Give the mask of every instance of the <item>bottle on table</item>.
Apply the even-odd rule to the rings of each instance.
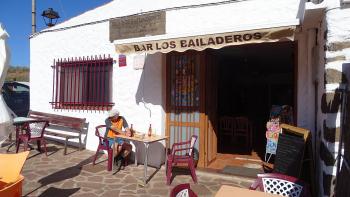
[[[151,137],[152,135],[152,130],[151,123],[148,130],[148,137]]]
[[[130,130],[130,137],[133,137],[134,135],[133,123],[132,125],[131,123]]]

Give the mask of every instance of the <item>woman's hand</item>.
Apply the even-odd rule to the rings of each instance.
[[[131,129],[127,129],[126,131],[126,135],[127,137],[131,137],[132,134],[130,130]]]

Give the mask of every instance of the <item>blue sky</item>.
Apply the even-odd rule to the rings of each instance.
[[[10,66],[29,66],[29,37],[31,33],[31,10],[32,0],[0,0],[0,21],[10,36],[8,42],[11,52]],[[58,12],[61,18],[57,20],[59,23],[82,13],[111,1],[112,0],[36,0],[36,9],[37,15],[36,19],[37,27],[37,31],[44,29],[45,25],[44,21],[41,15],[42,11],[51,8]]]

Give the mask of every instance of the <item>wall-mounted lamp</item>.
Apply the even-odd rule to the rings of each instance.
[[[43,11],[41,15],[43,18],[45,23],[48,27],[52,27],[53,26],[57,23],[57,19],[60,18],[59,14],[51,8],[47,8],[49,9]]]

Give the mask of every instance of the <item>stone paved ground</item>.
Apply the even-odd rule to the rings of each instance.
[[[197,170],[198,184],[193,184],[191,177],[188,175],[177,175],[170,186],[165,185],[165,171],[163,166],[158,172],[155,168],[148,167],[149,174],[156,173],[145,187],[139,186],[137,183],[143,172],[143,165],[136,166],[131,164],[124,169],[118,172],[106,172],[106,158],[103,154],[98,160],[99,163],[95,166],[91,165],[94,152],[86,150],[81,151],[77,151],[73,148],[68,149],[68,155],[62,156],[63,146],[57,143],[49,142],[48,147],[48,157],[40,153],[36,150],[32,150],[23,168],[22,173],[25,178],[23,186],[23,196],[46,196],[51,197],[58,196],[62,197],[69,196],[76,196],[87,197],[102,196],[106,197],[110,196],[131,197],[135,196],[142,197],[169,196],[170,190],[176,185],[182,183],[191,183],[191,188],[200,196],[213,196],[218,190],[221,185],[231,185],[241,187],[249,187],[253,180],[238,177],[213,174]],[[0,147],[0,153],[6,153],[7,146]],[[15,149],[13,146],[8,153],[14,153]]]

